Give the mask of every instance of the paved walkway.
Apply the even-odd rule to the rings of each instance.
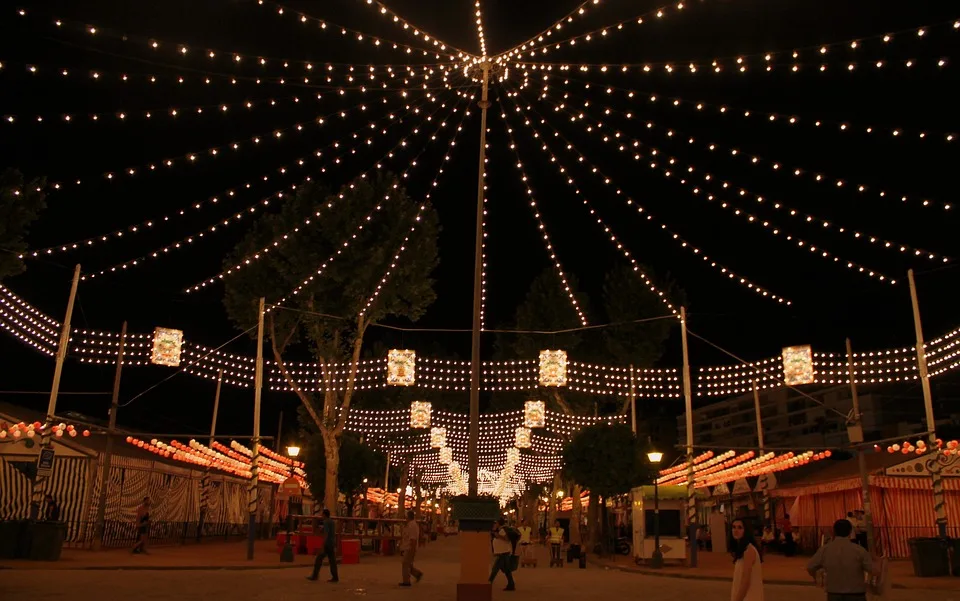
[[[400,563],[399,557],[363,557],[360,564],[341,566],[340,583],[308,582],[304,578],[310,570],[305,564],[289,569],[269,569],[268,565],[277,566],[277,554],[267,554],[268,546],[262,546],[264,559],[256,558],[252,569],[236,570],[239,565],[246,566],[243,543],[180,548],[160,549],[150,556],[132,556],[118,568],[140,567],[107,572],[105,563],[70,559],[56,566],[97,567],[102,569],[78,569],[68,572],[37,564],[29,571],[17,569],[0,571],[0,599],[13,599],[22,594],[24,583],[30,583],[30,601],[100,601],[107,592],[111,598],[129,598],[144,601],[176,599],[183,601],[208,601],[212,599],[241,598],[247,601],[313,601],[322,596],[325,601],[341,601],[358,597],[418,601],[455,600],[455,584],[459,574],[457,536],[426,545],[419,554],[417,564],[425,573],[423,581],[409,589],[399,589]],[[644,598],[660,601],[721,600],[729,598],[730,585],[727,581],[673,578],[632,573],[591,564],[584,571],[568,563],[562,569],[545,567],[546,551],[538,547],[539,568],[522,568],[516,575],[518,593],[503,592],[503,576],[495,584],[493,598],[529,601],[582,601],[585,595],[621,600]],[[821,601],[824,597],[821,590],[811,586],[766,584],[766,598],[778,601]],[[216,556],[229,551],[241,557],[217,569],[206,569]],[[917,591],[893,590],[885,601],[917,601]],[[938,601],[960,601],[960,590],[934,592]],[[193,557],[194,564],[172,559],[176,552]],[[169,569],[172,567],[190,567],[196,569]],[[324,581],[328,575],[326,569],[321,576]]]

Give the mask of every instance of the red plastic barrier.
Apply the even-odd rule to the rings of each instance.
[[[357,564],[360,560],[360,551],[361,545],[359,539],[347,539],[341,541],[341,555],[343,564]]]

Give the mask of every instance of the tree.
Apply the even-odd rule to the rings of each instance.
[[[46,207],[45,194],[46,182],[44,178],[36,178],[26,182],[20,171],[8,169],[0,173],[0,252],[0,282],[8,277],[20,274],[25,270],[24,261],[18,257],[27,251],[28,246],[25,240],[29,227]]]
[[[339,452],[339,463],[337,489],[344,492],[348,509],[348,515],[352,513],[353,500],[356,492],[364,488],[365,481],[373,479],[382,474],[385,462],[384,456],[359,441],[354,435],[347,434],[342,437]],[[308,442],[304,459],[307,480],[311,490],[316,496],[325,495],[326,479],[326,456],[323,438],[318,433]]]
[[[298,397],[324,442],[325,464],[324,504],[333,511],[336,507],[340,445],[354,395],[358,364],[367,327],[391,315],[416,321],[435,298],[431,274],[437,263],[438,218],[430,203],[413,201],[392,174],[378,174],[375,178],[358,180],[332,195],[316,184],[308,184],[284,203],[279,212],[262,216],[225,261],[226,266],[243,265],[242,269],[226,278],[224,302],[228,315],[237,327],[246,331],[256,323],[256,300],[262,296],[274,302],[284,295],[287,299],[282,309],[269,311],[266,321],[270,349],[281,375]],[[296,346],[308,350],[319,373],[316,389],[301,387],[285,362],[284,353]],[[408,237],[409,227],[416,222],[416,230]],[[393,260],[403,246],[402,255]]]
[[[601,496],[606,497],[627,493],[640,479],[643,467],[639,446],[629,426],[618,424],[598,424],[580,429],[565,447],[563,453],[563,468],[566,474],[576,482],[588,488],[590,492],[589,518],[592,525],[598,521]],[[595,548],[600,532],[594,525],[590,530],[591,548]]]

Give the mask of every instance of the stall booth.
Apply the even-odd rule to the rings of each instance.
[[[659,508],[659,528],[660,550],[665,561],[685,562],[687,558],[687,547],[685,521],[687,491],[685,485],[658,486]],[[654,485],[633,488],[631,492],[632,508],[633,554],[637,563],[650,560],[655,549],[655,524],[657,520],[654,499]]]

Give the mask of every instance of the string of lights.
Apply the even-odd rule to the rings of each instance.
[[[262,6],[269,4],[276,9],[273,13],[281,17],[290,16],[296,18],[301,24],[309,26],[313,25],[321,31],[339,32],[343,38],[351,38],[360,43],[367,42],[378,48],[382,47],[401,52],[409,55],[417,53],[423,56],[432,56],[436,59],[446,58],[452,61],[458,59],[454,55],[446,53],[446,46],[437,40],[433,40],[436,44],[434,49],[429,49],[397,42],[381,37],[370,35],[354,29],[335,24],[327,20],[317,18],[298,10],[289,9],[280,4],[267,0],[258,0],[258,4]],[[429,43],[429,39],[424,40]]]
[[[97,278],[108,274],[126,270],[142,264],[149,259],[158,259],[176,250],[187,248],[207,234],[215,232],[243,217],[255,214],[258,205],[268,206],[273,196],[281,200],[284,196],[284,191],[279,191],[272,194],[244,210],[237,213],[230,218],[225,219],[205,228],[197,233],[180,239],[161,248],[122,263],[116,264],[97,272],[81,276],[84,280]],[[373,137],[361,141],[346,154],[356,154],[358,149],[373,145]],[[345,154],[331,158],[334,165],[339,165]],[[319,217],[319,210],[305,220],[306,225],[312,217]],[[323,153],[318,149],[313,155],[317,158],[321,158]],[[300,186],[311,180],[307,177],[299,184]],[[333,141],[333,147],[339,147],[339,141]],[[320,173],[326,173],[326,166],[320,168]],[[412,113],[418,114],[419,108],[413,108]],[[355,133],[353,136],[356,140],[360,136]],[[296,190],[297,185],[292,185],[291,189]],[[381,130],[380,134],[385,134],[387,130]],[[434,101],[435,97],[431,95],[430,100]],[[368,127],[376,126],[372,122]],[[365,177],[366,172],[360,177]]]
[[[639,276],[647,287],[660,298],[661,302],[675,315],[679,314],[677,310],[662,291],[657,288],[647,274],[641,271],[639,264],[630,252],[613,232],[611,228],[600,218],[596,217],[598,225],[604,230],[605,234],[609,237],[611,242],[624,256],[631,264],[634,270]],[[506,111],[501,100],[500,100],[501,114],[506,123]],[[509,127],[506,128],[510,134],[511,144],[515,144]],[[515,102],[515,112],[522,112],[519,106]]]
[[[658,149],[651,147],[649,166],[651,170],[660,173],[665,179],[677,182],[688,187],[695,198],[703,198],[712,203],[716,201],[718,206],[745,220],[749,223],[761,226],[777,239],[782,239],[794,243],[799,250],[808,252],[829,262],[834,263],[874,280],[891,285],[897,285],[897,280],[890,278],[877,270],[869,268],[851,260],[843,259],[834,253],[787,232],[775,224],[740,208],[733,203],[718,197],[687,179],[682,173],[693,173],[698,169],[693,165],[678,165],[677,159],[668,156],[665,160],[666,166],[660,164],[657,159],[660,153]],[[599,135],[601,142],[608,143],[613,139],[615,144],[619,144],[617,149],[622,152],[627,151],[629,146],[619,142],[619,132],[614,135],[599,134],[597,129],[584,122],[576,115],[564,108],[559,109],[569,115],[572,122],[581,122],[586,132],[592,135]],[[646,160],[639,152],[634,152],[633,157],[635,161]],[[707,172],[704,176],[704,181],[710,182],[714,177]],[[638,148],[641,144],[637,139],[629,145],[633,148]],[[540,101],[553,108],[560,105],[550,102]],[[758,204],[764,201],[763,197],[758,197]],[[741,196],[746,194],[746,190],[741,190]],[[722,185],[725,190],[730,184]],[[673,171],[678,168],[679,173]]]
[[[476,0],[475,5],[475,20],[477,33],[482,57],[487,57],[487,52],[484,35],[482,13],[480,0]]]
[[[778,201],[772,201],[769,205],[813,227],[837,233],[848,234],[857,240],[865,241],[885,249],[941,262],[949,262],[950,258],[927,250],[891,241],[853,229],[842,226],[809,213],[795,209]],[[685,139],[690,146],[697,141],[694,137],[671,128],[658,127],[653,121],[645,121],[645,130],[661,132],[669,141],[679,141]],[[578,97],[583,105],[576,113],[566,111],[571,117],[571,121],[578,119],[589,124],[588,117],[595,120],[592,124],[598,131],[608,126],[597,117],[587,115],[584,111],[590,107],[592,103],[583,97]],[[599,104],[597,108],[602,110],[604,115],[617,115],[627,121],[632,121],[633,114],[620,111],[607,105]],[[739,148],[730,148],[731,157],[746,156]],[[714,143],[701,143],[708,151],[713,152],[719,147]],[[557,112],[566,110],[566,102],[561,102],[554,107]],[[720,180],[723,187],[737,186],[731,182]],[[748,192],[745,188],[739,188],[739,196],[745,196]],[[618,139],[623,135],[620,131],[615,130],[613,136]],[[662,152],[655,147],[639,142],[656,152]],[[754,156],[751,160],[751,164],[758,164],[760,159]],[[762,203],[766,200],[760,196],[756,196],[757,203]],[[567,93],[562,96],[566,100],[574,95]],[[773,163],[774,170],[779,170],[779,163]],[[837,187],[843,187],[843,180],[838,180]],[[713,177],[708,173],[704,178],[709,181]],[[799,169],[794,172],[799,174]]]
[[[667,105],[676,108],[694,109],[698,113],[703,114],[708,111],[721,115],[733,115],[756,122],[767,124],[792,126],[800,124],[809,125],[819,129],[828,125],[835,126],[837,131],[843,133],[853,133],[858,132],[872,136],[879,133],[890,134],[884,139],[897,140],[904,140],[912,138],[922,140],[941,140],[946,143],[954,142],[957,136],[951,132],[936,132],[924,129],[920,130],[898,126],[886,127],[877,127],[866,125],[854,125],[850,120],[827,120],[769,111],[757,111],[746,108],[689,99],[672,95],[664,95],[651,91],[644,91],[612,85],[598,84],[565,75],[562,84],[568,87],[572,81],[582,84],[584,89],[590,89],[595,85],[602,86],[607,95],[619,92],[630,101],[647,100],[651,103],[656,103],[662,100],[669,101]],[[902,202],[908,202],[905,196]]]
[[[178,58],[188,59],[198,55],[213,63],[225,61],[231,66],[254,65],[262,69],[276,65],[286,69],[293,67],[299,67],[306,71],[312,71],[318,66],[316,62],[300,59],[271,57],[263,55],[254,55],[233,50],[226,50],[204,46],[174,42],[162,37],[134,34],[113,29],[109,27],[97,26],[74,20],[42,17],[34,11],[27,12],[23,9],[18,9],[18,14],[24,18],[34,17],[36,21],[42,19],[57,31],[84,34],[89,38],[109,38],[127,43],[132,46],[148,50],[159,55],[169,53]],[[347,30],[326,20],[325,22],[332,30],[341,29],[341,35],[353,34],[362,35],[359,31]]]
[[[495,61],[499,63],[510,59],[511,57],[520,55],[529,48],[532,48],[538,44],[547,42],[554,32],[562,30],[564,23],[572,23],[575,18],[583,18],[587,13],[591,5],[598,5],[601,0],[585,0],[568,13],[537,34],[528,39],[496,56]]]
[[[362,219],[354,232],[349,237],[338,244],[335,251],[326,259],[314,273],[308,276],[296,287],[289,293],[274,303],[269,310],[271,311],[281,306],[292,296],[296,296],[307,286],[316,279],[322,276],[327,267],[334,262],[337,257],[350,246],[351,241],[356,239],[367,223],[371,221],[375,213],[381,210],[383,200]],[[449,154],[456,143],[457,136],[462,130],[463,123],[469,114],[469,110],[464,108],[461,120],[448,144],[447,153],[444,157],[444,161],[449,161]],[[447,120],[459,111],[460,103],[459,99],[447,117],[441,122],[431,136],[431,142],[436,140],[437,135],[446,127]],[[407,174],[427,148],[423,145],[420,151],[412,160],[410,166],[400,175],[400,179],[405,179]],[[462,96],[461,100],[466,100],[468,106],[474,96]],[[436,182],[443,170],[442,166],[433,180]]]
[[[366,4],[377,8],[379,14],[390,19],[394,23],[402,29],[417,38],[430,43],[439,50],[444,51],[449,47],[458,52],[457,58],[463,59],[470,58],[471,54],[451,44],[447,43],[418,27],[408,20],[402,17],[383,3],[376,0],[365,0]]]
[[[182,218],[189,218],[188,214],[219,204],[221,196],[213,196],[204,201],[194,202],[191,206],[162,216],[148,218],[138,223],[114,230],[107,233],[53,246],[40,248],[20,255],[21,259],[29,257],[34,258],[44,255],[67,252],[96,245],[101,245],[152,229]],[[253,212],[252,208],[258,205],[268,206],[272,197],[283,198],[284,188],[273,192],[256,203],[241,210],[232,217],[198,232],[194,236],[202,236],[204,232],[215,232],[219,227],[231,225],[233,219],[239,220]],[[326,159],[325,151],[332,148],[340,149],[342,139],[338,138],[322,147],[315,149],[312,154],[295,160],[296,167],[302,167],[310,160]],[[370,122],[344,136],[348,139],[359,140],[362,134],[373,129],[379,121],[391,122],[390,126],[399,122],[391,111],[376,122]],[[241,191],[252,187],[251,181],[239,186],[233,186],[220,193],[228,199],[235,197],[239,187]],[[284,176],[291,170],[282,165],[259,177],[263,181],[269,181],[272,175]],[[337,111],[317,118],[317,123],[324,124],[332,117],[346,118],[347,113],[343,111]],[[308,176],[299,184],[294,183],[286,188],[292,191],[312,178]],[[413,105],[405,105],[408,111],[429,101],[424,99]],[[351,151],[364,146],[365,141],[361,140]],[[363,105],[356,110],[361,113],[365,112],[367,106]],[[380,130],[382,136],[388,128]]]
[[[736,73],[773,72],[779,60],[790,60],[787,65],[792,73],[812,71],[822,73],[832,70],[821,61],[815,68],[803,69],[799,61],[806,52],[813,51],[818,59],[834,55],[840,50],[847,50],[851,53],[869,49],[872,43],[885,51],[899,40],[911,38],[929,39],[932,31],[947,34],[960,30],[960,20],[949,21],[886,33],[839,40],[827,43],[795,47],[790,50],[782,49],[740,54],[716,56],[709,59],[670,60],[638,63],[589,63],[583,62],[569,63],[531,62],[515,61],[518,68],[521,64],[558,67],[562,70],[576,69],[586,71],[593,67],[599,67],[602,72],[632,72],[638,70],[647,74],[661,72],[671,74],[675,72],[695,74],[704,69],[717,74],[726,72],[727,63],[733,63],[731,70]],[[880,69],[895,65],[911,68],[918,63],[917,59],[896,60],[876,60],[844,61],[843,71],[854,72],[861,66],[870,66]],[[559,42],[574,45],[577,40],[588,42],[594,39],[605,39],[604,30],[597,30]],[[942,68],[950,62],[944,57],[939,57],[928,62]],[[762,59],[762,70],[750,68],[750,59]]]
[[[668,234],[680,247],[688,250],[700,258],[712,268],[723,276],[764,297],[786,305],[793,304],[790,300],[769,291],[714,260],[699,248],[690,243],[668,227],[666,223],[659,223],[660,229]],[[624,196],[622,190],[592,162],[579,151],[556,129],[536,111],[528,106],[528,110],[540,117],[539,122],[553,131],[553,136],[563,142],[569,152],[577,157],[577,162],[583,164],[605,184],[614,186],[616,196],[624,198],[627,205],[635,208],[640,215],[653,224],[657,224],[657,219],[647,208],[628,195]],[[596,210],[576,185],[575,180],[569,174],[569,169],[559,162],[556,156],[545,142],[541,142],[540,148],[557,167],[560,174],[587,208],[592,216],[596,216]],[[525,124],[530,129],[535,140],[543,140],[547,138],[527,119]]]
[[[267,245],[235,262],[225,270],[187,289],[186,292],[194,292],[236,273],[245,267],[257,261],[272,250],[298,233],[302,227],[308,226],[313,219],[319,217],[322,211],[319,209],[304,218],[301,224],[270,241]],[[373,166],[362,172],[345,187],[352,190],[357,180],[366,178],[369,173],[375,169],[380,169],[384,160],[393,159],[399,150],[406,150],[408,146],[408,139],[405,135],[377,161]],[[428,100],[437,107],[425,116],[423,122],[415,125],[409,135],[419,135],[422,125],[431,121],[435,114],[446,107],[446,102],[440,102],[437,96],[428,93]],[[416,106],[410,110],[415,115],[420,115],[420,107]],[[343,199],[345,193],[342,189],[338,196],[339,201]],[[330,210],[334,202],[330,200],[326,206]],[[454,95],[462,95],[466,92],[457,90]]]
[[[513,136],[512,129],[506,126],[506,112],[502,110],[501,116],[503,117],[506,132],[510,143],[509,148],[513,150],[516,161],[516,166],[519,172],[522,184],[526,191],[529,205],[532,211],[533,216],[537,223],[540,234],[544,242],[545,248],[552,262],[557,275],[566,294],[582,326],[588,326],[587,319],[571,287],[561,264],[557,257],[555,249],[540,213],[540,210],[529,183],[529,179],[516,146],[515,140]],[[500,102],[501,110],[504,107]]]
[[[381,278],[374,291],[368,299],[359,314],[361,318],[367,313],[380,294],[382,290],[395,268],[409,241],[421,219],[423,213],[429,204],[432,190],[438,186],[439,180],[444,171],[444,165],[450,160],[450,156],[458,135],[462,130],[463,123],[470,114],[469,110],[465,109],[453,135],[451,136],[449,144],[437,172],[430,184],[424,198],[413,218],[412,223],[398,249],[394,255],[388,268]],[[446,120],[440,123],[438,131],[446,126]],[[405,172],[402,177],[406,178],[409,172]],[[436,140],[436,132],[431,139]],[[472,101],[472,95],[468,101]]]

